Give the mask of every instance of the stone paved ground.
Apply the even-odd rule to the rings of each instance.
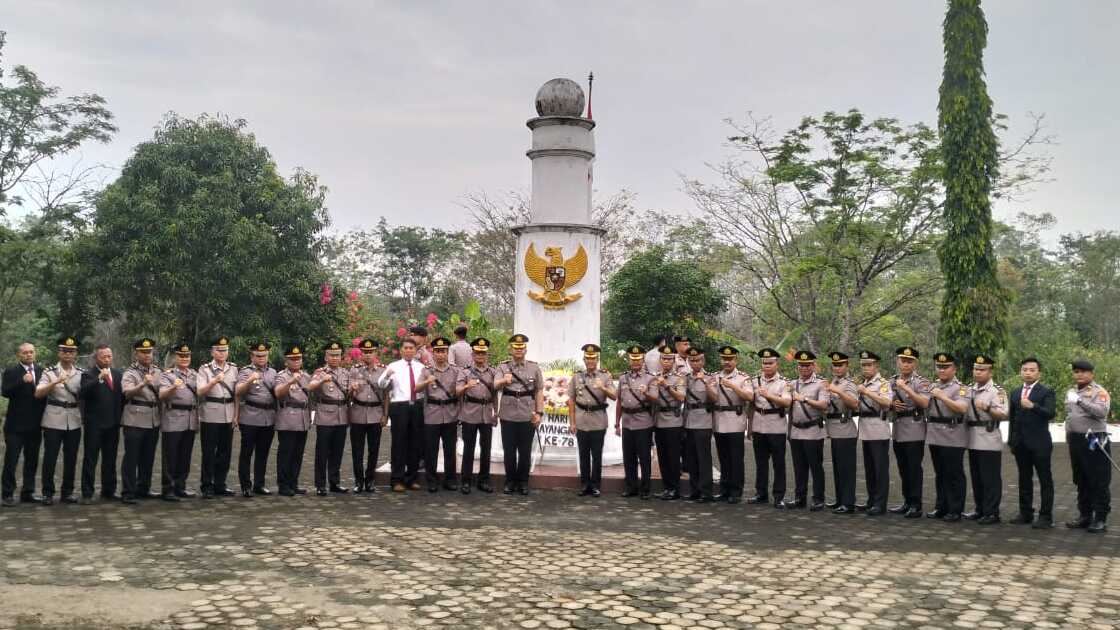
[[[1098,536],[1060,528],[1043,532],[1005,524],[997,526],[782,511],[767,507],[648,502],[611,496],[591,501],[557,489],[523,497],[455,493],[358,496],[192,500],[178,504],[21,506],[0,511],[0,628],[416,628],[421,627],[570,628],[925,627],[1120,627],[1120,529]],[[1068,518],[1073,496],[1064,449],[1055,451],[1059,519]],[[1004,516],[1014,514],[1014,466],[1005,455]],[[927,496],[932,497],[932,472],[927,470]],[[311,472],[310,450],[304,473]]]

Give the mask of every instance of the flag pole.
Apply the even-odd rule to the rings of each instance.
[[[587,113],[586,118],[593,119],[592,110],[592,94],[594,74],[591,72],[588,77],[588,92]]]

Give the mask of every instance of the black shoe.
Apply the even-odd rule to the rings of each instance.
[[[839,505],[831,511],[835,514],[855,514],[856,510],[852,507],[841,505]]]
[[[1034,519],[1032,514],[1028,514],[1020,513],[1009,521],[1010,524],[1021,525],[1028,525],[1033,523]]]
[[[905,518],[920,518],[924,515],[920,506],[914,506],[904,514]]]
[[[640,495],[640,499],[643,500],[650,500],[651,498],[651,493],[649,492],[642,492]]]
[[[679,500],[681,498],[680,491],[671,489],[665,491],[660,498],[667,501]]]
[[[925,514],[926,518],[933,519],[942,519],[947,513],[945,510],[936,509]]]
[[[760,495],[756,495],[746,499],[746,504],[765,504],[769,503],[768,497]]]
[[[503,493],[509,495],[513,495],[516,490],[515,485],[509,482],[506,482],[503,487]]]
[[[1001,520],[999,516],[995,514],[990,514],[982,517],[975,522],[980,525],[986,525],[997,524],[1001,522]]]
[[[326,488],[325,488],[320,487],[316,488],[316,494],[317,496],[324,497],[328,495],[328,492]]]
[[[48,506],[53,505],[54,501],[53,496],[49,495],[43,495],[39,503],[44,506]]]
[[[72,494],[67,494],[69,495],[64,495],[61,499],[62,503],[70,504],[74,504],[78,503],[78,499],[76,495]],[[156,497],[161,496],[157,494]]]
[[[797,499],[793,500],[786,500],[781,503],[782,508],[787,510],[798,509],[804,509],[807,504],[806,500],[802,499]]]
[[[694,501],[697,503],[711,503],[715,501],[714,497],[711,495],[701,495]]]
[[[854,507],[855,511],[860,512],[866,512],[871,506],[865,503],[863,504],[856,504]]]
[[[120,499],[121,495],[114,493],[107,494],[101,494],[99,499],[106,501],[115,501]]]
[[[254,496],[253,492],[251,488],[243,488],[241,493],[244,498],[251,498]]]
[[[291,490],[295,495],[304,495],[308,494],[308,490],[305,488],[299,487],[295,488]]]
[[[236,493],[227,487],[223,487],[223,488],[214,492],[215,496],[228,497],[237,495]]]
[[[518,489],[518,493],[522,496],[530,496],[530,490],[527,485],[519,485]]]
[[[214,498],[214,494],[210,491],[208,490],[203,490],[202,493],[202,498],[205,499],[210,499]]]
[[[121,500],[123,504],[134,505],[139,503],[135,498],[131,496],[126,495],[122,496]]]
[[[15,507],[15,502],[12,496],[5,496],[0,499],[0,506],[5,507]]]
[[[578,492],[578,496],[589,496],[591,493],[592,487],[589,485],[584,487]]]
[[[822,502],[813,502],[809,507],[809,511],[814,512],[822,511],[825,508],[825,504]]]
[[[1032,526],[1033,529],[1050,529],[1054,527],[1053,521],[1052,517],[1039,515],[1033,523]]]
[[[427,491],[430,493],[435,493],[439,491],[439,485],[437,484],[429,484],[427,487]]]
[[[593,487],[591,492],[591,496],[594,498],[599,498],[601,495],[601,491],[598,487]]]
[[[737,504],[741,502],[741,498],[737,496],[733,495],[729,496],[726,500],[727,503],[732,505]]]
[[[1090,517],[1077,517],[1077,518],[1070,520],[1065,521],[1065,526],[1071,529],[1084,529],[1089,526],[1090,522]]]
[[[44,497],[31,493],[20,494],[20,503],[40,503]]]
[[[181,498],[174,493],[169,494],[165,494],[161,495],[161,500],[169,502],[181,502]]]
[[[485,481],[478,482],[477,488],[482,492],[490,494],[494,492],[494,488],[489,482]]]
[[[620,496],[623,498],[628,498],[638,496],[638,492],[634,490],[628,489],[622,492]]]
[[[962,513],[962,518],[966,520],[977,520],[981,518],[982,514],[977,511]]]
[[[885,511],[881,508],[877,506],[871,506],[866,511],[866,515],[870,517],[880,516],[885,514]]]
[[[462,483],[459,489],[462,494],[466,495],[471,494],[472,488],[470,483]]]
[[[252,489],[253,494],[266,496],[273,494],[267,487],[259,486]]]
[[[962,520],[962,515],[959,513],[949,513],[944,516],[942,520],[946,522],[958,522]]]
[[[888,512],[892,514],[904,514],[909,511],[911,506],[905,502],[904,504],[888,508]]]
[[[1102,533],[1107,530],[1107,526],[1105,521],[1103,517],[1099,518],[1094,518],[1092,522],[1088,526],[1086,529],[1087,532],[1092,533]]]
[[[329,489],[330,493],[342,494],[346,494],[350,491],[348,488],[344,488],[338,485],[331,485]]]
[[[702,495],[699,493],[692,493],[687,496],[686,496],[684,500],[696,502],[700,499]]]
[[[713,500],[717,502],[723,502],[727,499],[728,495],[722,492],[713,495]]]
[[[283,488],[278,491],[279,496],[292,497],[296,496],[296,492],[294,490]]]
[[[775,498],[773,502],[774,508],[779,509],[786,509],[786,502],[779,498]]]
[[[453,480],[449,481],[444,481],[443,486],[442,484],[443,489],[450,491],[454,491],[458,489],[458,484]]]
[[[137,494],[137,498],[142,500],[153,499],[159,499],[162,495],[159,493],[149,490],[145,491],[142,491]]]
[[[828,502],[824,503],[824,507],[828,509],[833,510],[840,506],[840,503],[837,501],[830,501],[832,502]]]
[[[175,495],[181,498],[194,498],[198,495],[193,491],[185,489],[184,490],[176,491]]]
[[[371,494],[376,493],[376,489],[373,479],[364,483],[365,492]]]
[[[350,489],[353,493],[358,494],[364,494],[365,490],[364,484],[358,483]]]
[[[87,496],[83,495],[78,502],[82,505],[91,505],[95,502],[92,496]]]

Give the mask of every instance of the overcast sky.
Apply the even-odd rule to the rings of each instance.
[[[600,196],[625,188],[635,192],[640,208],[688,211],[679,176],[710,178],[705,165],[726,156],[727,117],[768,116],[783,130],[803,115],[857,107],[872,115],[935,123],[942,59],[943,1],[813,2],[580,2],[299,2],[292,0],[157,2],[32,1],[2,3],[0,28],[9,31],[4,64],[24,63],[66,92],[97,92],[106,98],[121,130],[109,146],[86,149],[84,159],[120,167],[168,110],[191,116],[213,111],[244,119],[287,174],[298,165],[315,172],[330,189],[328,204],[337,228],[371,226],[382,214],[392,222],[465,226],[458,202],[471,193],[529,189],[528,130],[536,89],[547,79],[564,75],[585,84],[589,69],[596,73],[593,101],[597,140],[596,189]],[[985,59],[989,89],[998,110],[1022,125],[1029,111],[1045,113],[1049,133],[1056,135],[1052,178],[1020,205],[999,207],[1000,217],[1021,210],[1054,212],[1062,232],[1120,228],[1114,185],[1120,170],[1117,63],[1120,57],[1120,1],[985,1],[990,32]]]

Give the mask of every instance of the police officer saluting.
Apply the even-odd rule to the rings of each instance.
[[[235,391],[239,406],[237,421],[241,438],[238,465],[238,475],[242,496],[249,498],[255,494],[262,495],[272,494],[266,486],[265,476],[268,456],[274,437],[277,403],[274,393],[277,373],[268,363],[271,346],[268,342],[259,341],[250,345],[250,365],[243,368],[238,372]]]
[[[315,371],[307,387],[314,394],[316,437],[315,460],[315,483],[318,496],[327,496],[328,490],[332,493],[347,493],[348,489],[341,487],[341,464],[347,436],[348,416],[349,370],[340,367],[343,346],[337,341],[332,341],[324,347],[325,365]]]
[[[655,378],[644,370],[644,349],[638,345],[628,347],[629,371],[620,375],[618,391],[619,403],[616,407],[615,433],[622,436],[622,443],[625,474],[625,488],[621,496],[626,497],[640,496],[647,501],[651,495],[652,463],[651,459],[653,419],[650,405],[657,393],[651,385]]]
[[[202,461],[200,489],[204,499],[216,496],[230,496],[234,494],[226,485],[232,452],[232,432],[237,412],[234,393],[238,372],[236,366],[227,362],[229,343],[227,337],[218,337],[211,345],[212,361],[201,366],[198,371],[197,393],[203,400],[200,409],[200,439],[202,451]]]
[[[787,381],[778,373],[778,352],[771,348],[763,348],[756,353],[761,360],[761,371],[752,379],[753,396],[753,414],[748,423],[748,435],[752,442],[756,465],[756,494],[746,501],[750,504],[763,504],[768,502],[768,489],[771,466],[774,474],[772,493],[774,506],[780,509],[784,507],[783,500],[786,488],[786,477],[785,458],[787,432],[786,413],[792,402]]]
[[[531,447],[536,428],[541,422],[543,410],[543,377],[538,364],[525,359],[528,337],[518,333],[509,337],[510,358],[498,367],[503,376],[494,383],[503,393],[500,405],[501,432],[504,452],[503,456],[506,476],[504,492],[508,494],[518,493],[522,495],[529,495],[528,485],[531,457]]]
[[[122,416],[124,451],[121,467],[122,502],[131,503],[138,499],[155,498],[159,495],[151,491],[152,474],[156,450],[159,439],[161,416],[158,385],[161,379],[161,370],[153,364],[155,343],[151,338],[142,338],[133,344],[134,362],[124,372],[122,378],[122,390],[125,400]]]
[[[675,351],[664,343],[658,350],[660,366],[653,384],[657,391],[654,435],[659,467],[663,486],[662,500],[676,500],[680,498],[681,460],[681,452],[684,439],[682,404],[686,400],[685,385],[685,377],[675,372]]]
[[[459,412],[464,448],[461,466],[460,491],[464,494],[469,494],[472,488],[475,446],[479,445],[479,471],[476,485],[481,492],[493,493],[490,471],[493,427],[497,424],[497,393],[495,382],[499,377],[499,371],[488,363],[491,341],[485,338],[479,337],[470,342],[472,362],[469,367],[460,370],[456,384],[456,394],[462,397]]]
[[[747,406],[753,400],[754,394],[749,385],[750,376],[737,369],[739,350],[726,344],[718,349],[722,369],[709,380],[709,400],[713,400],[713,433],[720,466],[719,494],[713,498],[717,501],[725,501],[730,504],[738,504],[741,500],[745,481],[744,464],[744,439],[747,426]]]
[[[886,418],[891,402],[890,385],[880,372],[880,357],[873,352],[865,350],[860,353],[862,383],[857,386],[858,402],[858,421],[859,437],[862,444],[866,490],[868,495],[867,503],[856,506],[857,511],[866,511],[868,516],[878,516],[886,513],[886,506],[889,494],[890,471],[889,466],[890,426]]]
[[[388,424],[388,397],[378,381],[385,368],[380,365],[378,354],[378,341],[364,338],[359,345],[362,354],[361,363],[352,367],[350,379],[350,394],[352,406],[349,411],[349,425],[352,465],[355,482],[354,491],[358,493],[375,493],[375,477],[383,427]],[[368,448],[368,459],[365,454]]]
[[[197,404],[197,372],[190,367],[192,352],[188,342],[183,341],[174,345],[175,366],[161,375],[159,397],[165,405],[160,424],[162,436],[162,499],[166,501],[176,501],[196,496],[186,486],[194,443],[195,434],[199,427]]]
[[[434,339],[431,344],[433,359],[432,365],[423,370],[421,379],[417,386],[418,390],[426,390],[424,416],[426,479],[429,492],[437,492],[439,488],[437,465],[442,443],[443,467],[443,489],[454,490],[458,489],[455,455],[459,399],[455,392],[459,369],[449,363],[450,341],[442,336]]]
[[[687,499],[702,503],[713,502],[711,448],[713,423],[711,393],[708,383],[711,377],[704,371],[704,353],[702,349],[690,346],[687,351],[689,364],[691,371],[685,378],[685,400],[683,410],[686,452],[685,463],[689,477],[690,493]]]
[[[927,443],[934,468],[936,493],[934,510],[926,514],[927,518],[942,519],[952,522],[959,521],[964,508],[965,494],[964,452],[968,445],[969,428],[964,424],[963,414],[969,406],[964,398],[968,391],[956,377],[956,360],[950,353],[940,352],[933,357],[938,379],[930,384],[925,406],[927,417]]]
[[[43,430],[44,456],[42,463],[42,505],[50,505],[54,502],[55,486],[55,468],[60,448],[63,453],[63,479],[61,489],[64,502],[74,503],[75,477],[78,453],[82,430],[82,415],[79,406],[79,395],[83,370],[75,366],[78,346],[75,338],[68,336],[58,340],[58,364],[53,368],[43,371],[34,393],[36,399],[46,399],[46,407],[43,414],[41,424]]]
[[[299,487],[298,482],[305,449],[307,436],[311,423],[308,386],[310,382],[310,376],[302,370],[303,352],[299,343],[288,346],[285,352],[285,369],[279,372],[276,378],[275,395],[279,402],[275,426],[278,438],[276,470],[278,493],[283,496],[292,496],[306,494],[306,489]]]
[[[1008,403],[1006,393],[991,380],[994,361],[991,357],[981,354],[974,357],[973,370],[973,385],[968,388],[966,416],[969,430],[969,462],[973,492],[977,508],[976,512],[965,516],[983,525],[994,524],[1000,521],[999,511],[1002,491],[1001,458],[1003,443],[999,423],[1008,419]]]
[[[836,502],[824,505],[837,514],[855,514],[856,457],[858,430],[852,416],[859,406],[857,386],[848,376],[849,364],[849,356],[842,352],[834,351],[829,354],[832,375],[827,385],[830,398],[825,414],[826,432],[830,445]]]
[[[1073,529],[1082,528],[1091,533],[1100,533],[1106,530],[1107,515],[1110,511],[1110,496],[1111,468],[1108,460],[1111,450],[1108,435],[1107,419],[1110,407],[1110,394],[1094,381],[1094,365],[1085,359],[1077,359],[1071,364],[1075,386],[1066,392],[1065,401],[1067,414],[1066,427],[1073,478],[1077,491],[1078,518],[1065,523],[1067,527]]]
[[[807,502],[809,476],[812,476],[812,500],[809,504],[810,511],[821,511],[824,507],[824,492],[823,447],[826,435],[824,413],[830,403],[830,395],[825,382],[816,374],[815,355],[812,351],[803,350],[796,353],[797,367],[799,378],[791,384],[790,434],[789,439],[795,479],[795,501],[785,501],[786,508],[804,508]]]
[[[618,393],[613,389],[611,376],[608,372],[597,369],[601,350],[597,344],[585,344],[582,348],[585,370],[574,373],[570,381],[569,410],[569,431],[576,435],[578,449],[581,490],[578,495],[600,497],[602,451],[608,423],[607,410],[608,406],[607,399],[615,399]]]
[[[922,463],[926,433],[923,410],[918,403],[926,399],[924,394],[928,389],[930,383],[916,372],[919,352],[909,345],[896,349],[896,355],[899,372],[890,382],[892,389],[891,415],[894,420],[892,430],[893,446],[902,486],[903,504],[890,508],[889,512],[903,515],[908,518],[918,518],[922,516],[922,496],[923,476]]]

